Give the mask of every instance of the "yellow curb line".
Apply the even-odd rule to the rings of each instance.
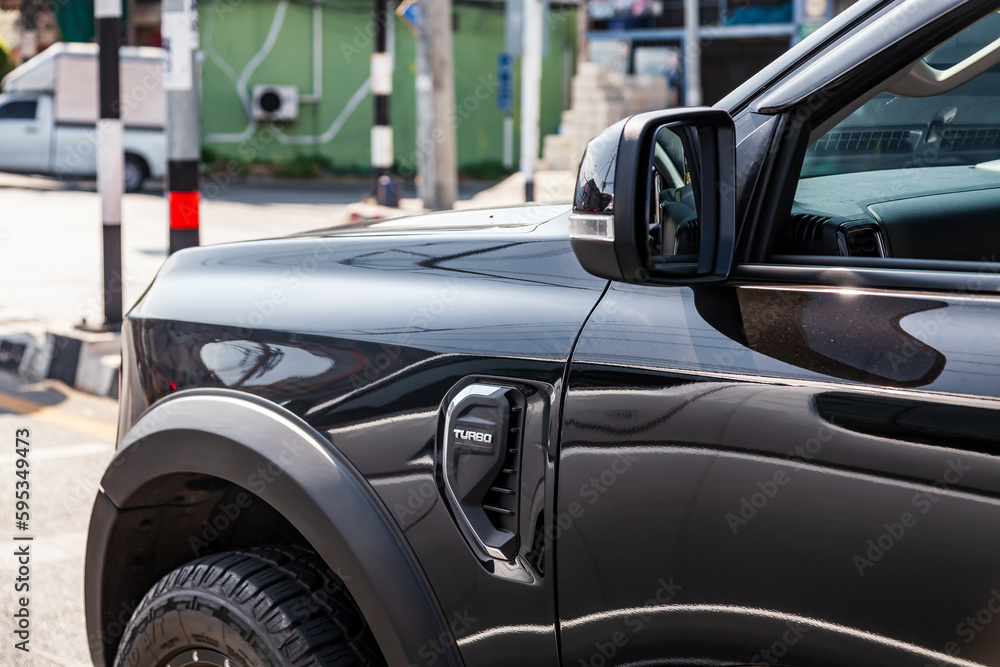
[[[0,392],[0,409],[20,414],[28,415],[34,418],[56,426],[114,443],[116,439],[117,426],[60,410],[56,407],[39,404],[4,392]]]

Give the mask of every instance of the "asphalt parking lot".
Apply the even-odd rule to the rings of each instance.
[[[0,665],[81,667],[90,665],[83,614],[83,570],[87,529],[91,508],[103,471],[113,453],[117,405],[115,401],[78,393],[54,381],[28,385],[8,374],[0,372],[0,441],[5,445],[0,457],[0,515],[3,526],[0,536],[6,543],[0,551],[0,599],[3,611],[0,623]],[[28,530],[16,529],[15,484],[26,477],[30,486]],[[14,632],[20,619],[14,618],[21,597],[28,596],[30,652],[26,653],[13,646],[22,640]],[[28,429],[27,467],[18,467],[17,431]],[[21,564],[16,552],[25,548],[30,552],[27,580],[19,582]],[[28,584],[29,590],[17,592],[14,586]],[[13,537],[32,537],[28,540],[15,541]],[[17,471],[28,469],[27,475],[18,476]]]

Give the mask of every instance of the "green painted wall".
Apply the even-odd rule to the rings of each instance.
[[[323,25],[324,41],[323,102],[302,105],[296,122],[261,126],[252,133],[241,136],[250,124],[236,87],[243,76],[247,97],[254,84],[295,84],[303,93],[311,91],[311,9],[308,5],[259,0],[214,0],[200,4],[201,45],[206,55],[203,71],[202,126],[205,146],[219,156],[250,162],[279,162],[320,156],[338,171],[363,171],[370,168],[371,94],[365,96],[331,139],[317,143],[311,138],[327,133],[368,77],[373,25],[370,13],[324,7]],[[494,10],[460,6],[455,9],[458,30],[454,33],[458,159],[461,168],[497,165],[502,161],[502,115],[496,108],[496,59],[503,46],[503,20],[502,3]],[[391,110],[397,162],[405,173],[416,151],[414,100],[414,37],[402,22],[395,18],[396,64]],[[553,13],[549,25],[549,53],[543,64],[541,135],[555,132],[563,106],[565,49],[575,49],[576,21],[574,13]],[[260,53],[281,7],[286,12],[272,49],[264,58]],[[515,60],[515,165],[517,157],[520,88],[519,61]]]

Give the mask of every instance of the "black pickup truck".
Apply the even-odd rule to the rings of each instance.
[[[118,450],[96,496],[87,549],[86,610],[93,661],[99,667],[283,666],[750,665],[918,667],[1000,665],[1000,107],[995,79],[1000,52],[1000,18],[995,0],[862,0],[710,109],[676,109],[630,117],[593,140],[584,154],[574,204],[438,214],[272,240],[190,249],[172,256],[125,323]]]

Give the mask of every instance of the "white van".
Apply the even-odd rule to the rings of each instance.
[[[53,175],[59,178],[95,177],[96,171],[98,100],[98,53],[96,44],[59,43],[39,54],[3,78],[0,99],[0,171]],[[163,178],[166,166],[165,98],[162,86],[163,49],[148,47],[121,47],[121,115],[124,122],[123,140],[125,153],[124,179],[126,192],[138,190],[146,178]]]

